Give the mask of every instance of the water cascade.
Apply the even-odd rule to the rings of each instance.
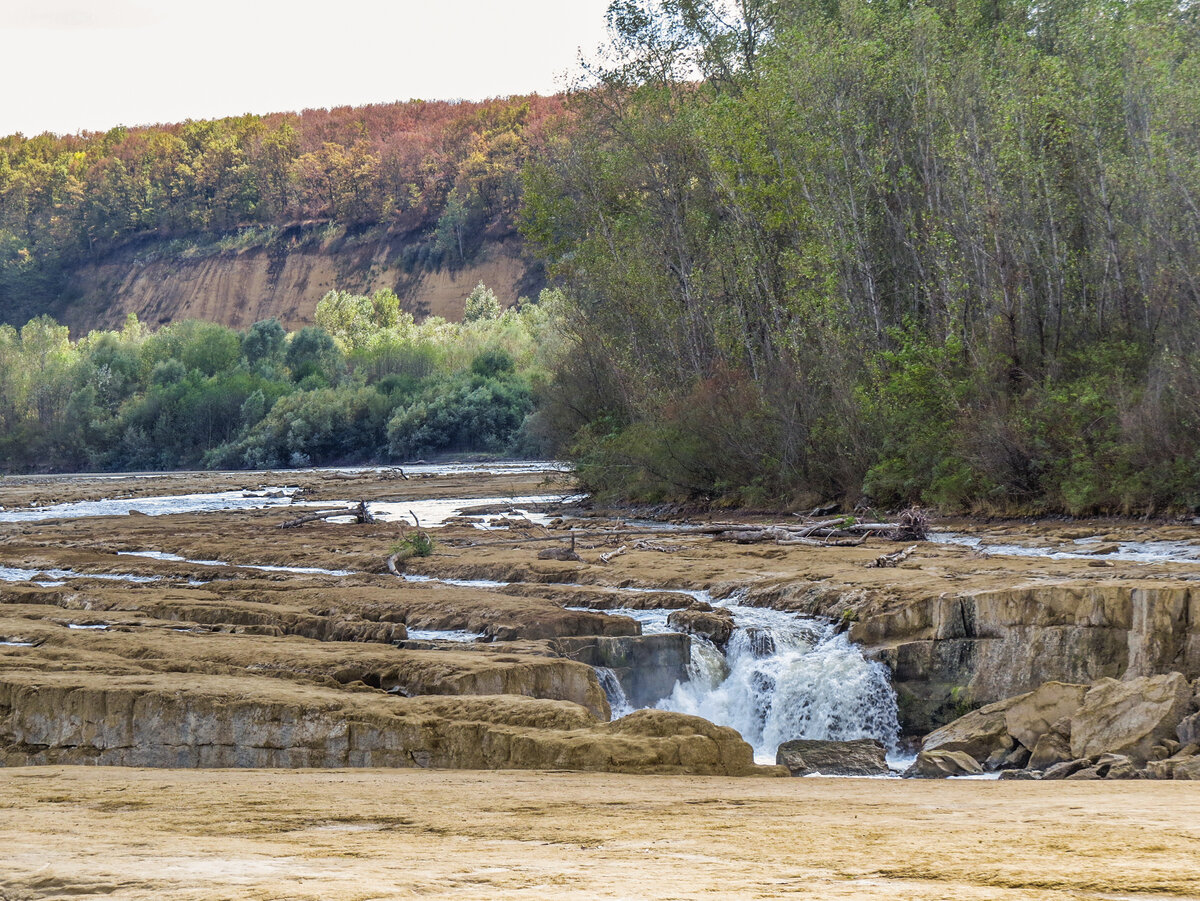
[[[693,637],[689,681],[677,684],[672,694],[658,703],[660,708],[701,716],[715,723],[733,727],[753,746],[756,760],[773,764],[778,744],[793,739],[833,739],[876,738],[894,750],[898,733],[897,703],[885,665],[867,659],[845,634],[837,634],[833,624],[776,610],[723,603],[733,612],[736,628],[723,654],[707,640]]]
[[[604,690],[612,712],[612,719],[614,720],[633,712],[633,707],[629,702],[625,692],[615,672],[608,667],[598,666],[594,668],[601,686]]]
[[[703,591],[679,591],[694,599],[724,607],[733,613],[735,630],[724,652],[702,637],[692,636],[687,681],[677,683],[672,693],[657,703],[658,708],[700,716],[715,723],[735,728],[753,747],[757,762],[774,763],[778,744],[794,739],[832,739],[877,738],[894,753],[899,733],[897,703],[886,666],[870,660],[831,623],[778,610],[741,605],[737,596],[718,601]],[[637,619],[643,636],[677,631],[668,625],[669,609],[620,608],[598,611]],[[596,665],[596,675],[609,700],[614,720],[633,711],[614,670]],[[494,589],[508,584],[487,580],[461,580],[405,575],[405,580]],[[634,594],[656,589],[616,588]],[[588,607],[567,606],[568,610],[593,610]]]

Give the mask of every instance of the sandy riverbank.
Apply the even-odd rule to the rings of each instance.
[[[109,899],[318,899],[336,901],[394,898],[622,898],[1091,899],[1200,897],[1200,824],[1195,817],[1200,785],[1172,783],[1003,783],[836,779],[778,780],[450,771],[177,771],[79,767],[0,770],[0,896],[9,900],[102,896]]]

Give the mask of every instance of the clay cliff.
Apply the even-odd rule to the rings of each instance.
[[[177,320],[200,319],[244,330],[256,321],[275,317],[290,331],[312,324],[316,303],[332,288],[367,294],[386,287],[399,295],[405,308],[419,318],[433,316],[461,320],[466,297],[480,281],[492,288],[502,303],[509,306],[523,295],[535,295],[543,285],[539,272],[524,259],[518,239],[487,243],[470,263],[456,268],[427,269],[404,262],[408,242],[403,236],[386,236],[358,242],[315,239],[312,233],[296,228],[294,240],[283,236],[266,246],[198,254],[170,252],[155,244],[123,250],[75,271],[56,316],[76,337],[96,328],[119,328],[130,312],[153,329]]]

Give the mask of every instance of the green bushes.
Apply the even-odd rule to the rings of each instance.
[[[132,318],[121,332],[94,332],[76,343],[48,316],[33,320],[20,331],[0,326],[0,465],[12,469],[167,469],[187,466],[280,467],[402,459],[451,452],[504,453],[511,448],[534,405],[533,383],[542,383],[554,319],[535,304],[463,325],[433,319],[419,325],[399,310],[394,293],[378,292],[370,298],[332,291],[317,317],[335,332],[314,325],[289,336],[275,320],[257,323],[243,334],[209,323],[181,322],[151,335]]]

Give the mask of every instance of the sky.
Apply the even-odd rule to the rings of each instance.
[[[107,130],[111,127],[413,99],[473,99],[562,90],[567,74],[577,71],[579,54],[591,55],[604,39],[604,15],[609,0],[211,0],[188,4],[175,0],[0,0],[0,40],[9,86],[0,97],[0,135]]]

